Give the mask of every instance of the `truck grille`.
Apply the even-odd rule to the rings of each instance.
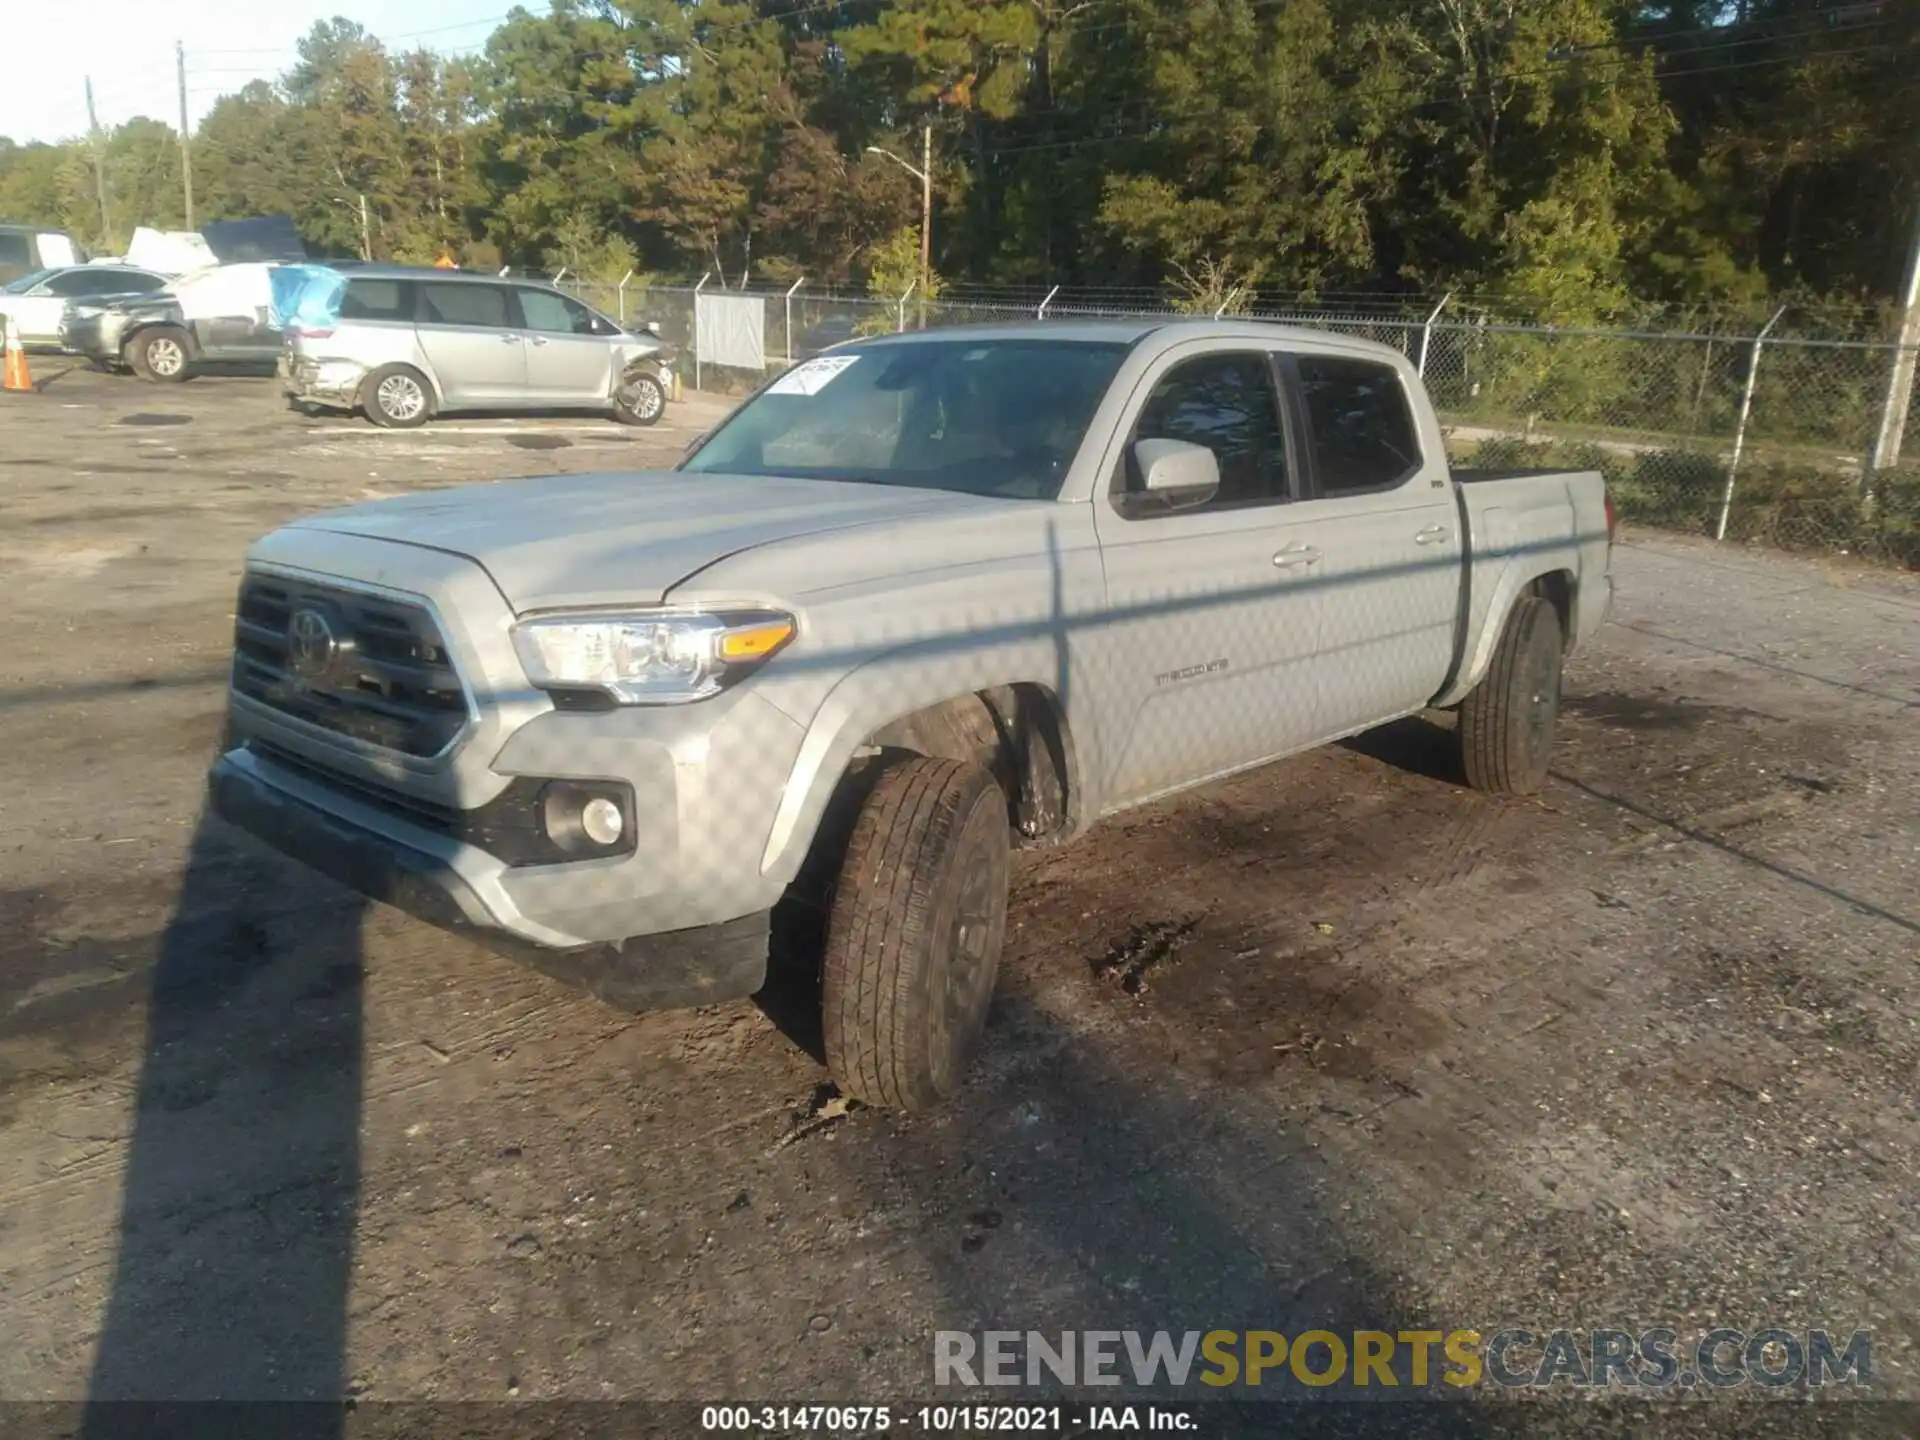
[[[269,575],[252,575],[244,581],[236,610],[234,691],[293,718],[345,736],[414,757],[436,756],[452,742],[469,718],[467,701],[436,623],[422,606]]]

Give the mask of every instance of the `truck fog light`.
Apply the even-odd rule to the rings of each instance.
[[[633,801],[628,787],[608,782],[552,781],[543,788],[539,803],[539,822],[548,839],[563,855],[583,858],[598,857],[632,848],[629,817]]]
[[[586,802],[581,812],[581,826],[586,836],[596,844],[606,846],[616,844],[623,833],[624,821],[617,803],[603,797],[596,797]]]

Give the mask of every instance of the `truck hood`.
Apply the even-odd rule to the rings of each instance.
[[[659,471],[565,475],[431,491],[329,511],[299,520],[293,527],[415,545],[469,558],[485,568],[515,611],[659,602],[679,582],[720,560],[760,546],[813,534],[878,525],[945,512],[982,512],[1029,504],[929,490],[860,483]]]

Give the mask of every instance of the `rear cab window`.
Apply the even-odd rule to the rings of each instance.
[[[1395,367],[1355,357],[1301,354],[1292,357],[1307,421],[1308,441],[1318,492],[1323,495],[1355,494],[1396,488],[1419,471],[1424,457],[1409,399]]]

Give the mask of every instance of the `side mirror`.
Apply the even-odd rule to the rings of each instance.
[[[661,328],[659,322],[649,320],[642,326],[644,332],[658,338],[661,334]]]
[[[1220,482],[1217,458],[1208,447],[1168,438],[1137,441],[1132,452],[1142,492],[1161,498],[1169,508],[1186,508],[1207,503],[1217,494]]]

